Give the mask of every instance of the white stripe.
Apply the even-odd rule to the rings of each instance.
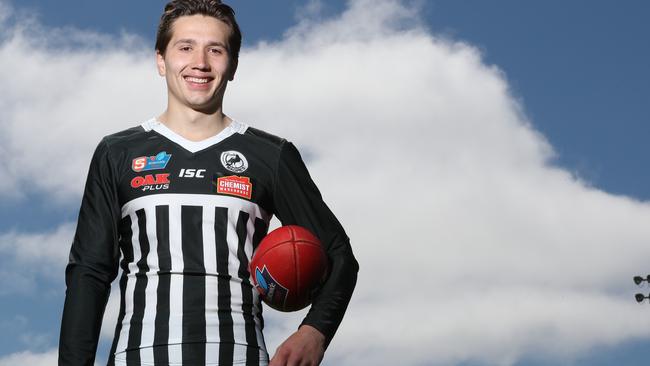
[[[217,277],[207,275],[205,279],[206,338],[206,342],[219,342],[218,297],[217,291],[218,287]],[[202,226],[204,257],[204,265],[206,273],[216,275],[217,270],[215,232],[214,228],[215,218],[215,209],[210,207],[204,207],[203,212],[203,228]],[[209,358],[206,350],[206,359],[210,359]]]
[[[233,210],[247,212],[249,215],[261,218],[268,224],[270,220],[271,216],[256,203],[235,197],[206,194],[163,193],[140,197],[132,200],[124,204],[121,209],[121,215],[124,217],[141,208],[149,206],[164,205],[187,205],[209,207],[227,207]],[[170,222],[172,222],[172,218],[170,214]],[[180,219],[180,214],[179,217],[173,219]]]
[[[169,234],[171,261],[171,271],[175,273],[182,273],[184,269],[184,265],[182,245],[181,211],[181,203],[170,202],[169,207]]]
[[[236,345],[233,350],[233,362],[235,362],[239,361],[239,363],[244,363],[244,362],[247,358],[247,347],[244,345]]]
[[[122,322],[122,326],[118,343],[116,349],[116,353],[122,352],[127,348],[128,342],[128,337],[130,329],[130,322],[133,314],[134,304],[134,296],[137,268],[137,263],[141,257],[141,253],[139,239],[139,232],[137,215],[133,212],[130,216],[131,221],[132,239],[131,237],[133,256],[133,261],[128,264],[129,273],[127,276],[127,282],[125,292],[125,315]]]
[[[169,331],[169,344],[180,343],[182,342],[182,324],[183,318],[182,314],[183,300],[182,292],[183,288],[183,277],[179,275],[170,275],[170,308]],[[176,354],[170,349],[168,354],[170,363],[175,362],[182,362],[182,355]]]
[[[127,366],[126,360],[124,359],[118,359],[116,355],[114,366]]]
[[[269,361],[269,355],[267,351],[265,346],[261,349],[260,350],[260,366],[267,366]]]
[[[214,228],[215,222],[215,207],[205,206],[203,208],[203,223],[202,227],[203,249],[204,266],[205,268],[206,274],[210,274],[215,275],[217,272],[216,251],[215,238],[215,232]]]
[[[146,355],[141,352],[141,359],[143,362],[150,359],[153,360],[153,353],[148,346],[153,345],[154,338],[155,322],[157,299],[157,292],[159,280],[157,273],[159,267],[157,251],[158,243],[157,239],[156,224],[157,220],[156,215],[156,210],[155,206],[145,207],[146,227],[147,237],[149,241],[149,245],[150,249],[147,258],[147,264],[149,268],[147,275],[147,285],[145,295],[145,305],[142,328],[141,345],[147,348],[142,351],[147,353]]]
[[[238,276],[240,262],[237,255],[239,241],[236,228],[239,217],[239,210],[228,209],[227,241],[229,246],[228,271],[232,277],[229,283],[231,296],[231,315],[233,319],[233,328],[234,342],[238,344],[246,344],[245,328],[242,313],[242,297],[241,280]],[[235,359],[241,356],[235,350]]]
[[[207,148],[220,142],[236,133],[243,134],[248,127],[246,124],[234,120],[224,129],[217,134],[202,141],[192,141],[187,139],[173,131],[155,118],[148,120],[140,125],[147,131],[153,130],[164,136],[168,139],[176,143],[187,150],[193,153]]]
[[[148,346],[143,348],[142,347],[139,351],[140,355],[140,366],[149,365],[154,365],[154,356],[153,347]]]
[[[206,312],[205,316],[206,326],[206,342],[220,342],[219,331],[218,300],[218,280],[216,276],[205,276],[206,294]]]
[[[247,229],[246,231],[247,235],[245,241],[244,249],[247,259],[247,261],[249,264],[252,257],[253,247],[253,236],[255,232],[255,228],[254,224],[255,220],[255,217],[250,216],[246,224]],[[252,283],[252,280],[249,276],[249,282]]]
[[[183,275],[171,275],[170,276],[170,308],[169,331],[169,343],[178,343],[182,341],[183,303]],[[184,266],[182,248],[181,215],[181,206],[177,204],[169,204],[169,218],[170,248],[172,272],[179,273],[183,272]],[[169,355],[171,363],[173,353],[170,349]],[[174,353],[174,357],[178,356]]]
[[[147,237],[149,241],[150,248],[147,259],[147,264],[149,268],[148,276],[155,276],[160,268],[158,254],[158,249],[157,226],[158,219],[156,215],[156,206],[144,206],[145,211],[146,223]]]
[[[168,355],[169,365],[182,365],[182,344],[172,344],[168,346]]]
[[[219,357],[219,343],[207,343],[206,346],[206,366],[211,365],[218,365]]]

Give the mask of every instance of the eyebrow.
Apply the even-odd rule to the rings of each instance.
[[[194,39],[179,39],[178,41],[174,42],[174,45],[176,45],[180,43],[185,43],[189,44],[194,45],[197,43]],[[212,41],[208,43],[208,46],[219,46],[225,48],[223,49],[228,49],[227,45],[219,41]]]

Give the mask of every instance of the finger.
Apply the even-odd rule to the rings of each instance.
[[[293,353],[285,348],[279,348],[276,353],[272,360],[274,363],[268,366],[298,366],[299,364],[294,359]]]
[[[302,353],[298,351],[293,351],[295,352],[290,353],[286,359],[286,366],[305,366],[312,365],[307,358]]]
[[[294,365],[299,366],[315,366],[318,364],[313,361],[313,360],[308,359],[304,359]]]
[[[284,352],[280,349],[278,349],[275,354],[272,358],[269,364],[269,366],[284,366],[288,363],[287,362],[286,352]]]

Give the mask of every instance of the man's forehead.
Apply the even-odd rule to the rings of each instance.
[[[226,23],[212,16],[198,15],[192,15],[188,16],[182,16],[173,21],[170,28],[172,36],[170,40],[173,44],[182,39],[197,42],[222,43],[227,44],[228,39],[232,33],[231,27]]]

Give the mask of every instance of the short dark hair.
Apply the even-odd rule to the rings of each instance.
[[[223,3],[219,0],[173,0],[166,4],[164,11],[161,17],[157,32],[155,48],[162,55],[164,55],[169,42],[172,36],[172,25],[175,20],[182,16],[198,15],[197,14],[214,17],[230,26],[231,30],[231,34],[228,40],[228,44],[231,60],[237,62],[241,45],[242,35],[235,18],[235,11],[228,5]]]

